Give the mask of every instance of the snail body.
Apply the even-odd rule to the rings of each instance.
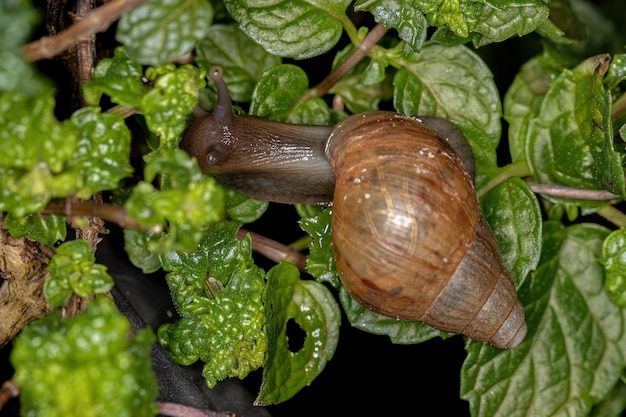
[[[369,112],[352,115],[335,126],[310,126],[281,123],[232,114],[230,99],[219,68],[213,67],[210,72],[218,87],[218,103],[213,114],[196,118],[184,135],[183,148],[198,159],[201,169],[235,190],[253,197],[287,203],[333,203],[332,226],[333,250],[342,284],[358,302],[377,313],[393,318],[422,321],[438,329],[463,335],[501,347],[515,347],[525,338],[526,330],[523,309],[511,280],[502,263],[498,246],[490,227],[480,215],[478,202],[473,185],[473,156],[462,133],[451,123],[439,118],[414,118],[391,112]]]

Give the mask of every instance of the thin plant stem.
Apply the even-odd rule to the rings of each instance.
[[[238,230],[237,237],[242,240],[248,233],[251,237],[252,241],[252,249],[256,252],[277,263],[283,261],[288,261],[296,265],[301,272],[306,272],[305,266],[306,260],[306,256],[286,245],[266,237],[242,228]]]
[[[34,62],[43,59],[50,59],[69,49],[77,43],[92,36],[97,33],[106,31],[112,23],[116,21],[122,15],[145,1],[146,0],[111,0],[86,15],[64,31],[56,35],[43,37],[36,41],[30,43],[25,46],[23,52],[24,59],[30,62]]]
[[[379,24],[372,28],[365,37],[362,42],[358,43],[346,59],[339,64],[331,73],[314,88],[315,94],[318,97],[322,97],[346,74],[353,68],[364,58],[365,58],[374,45],[378,43],[383,36],[387,33],[388,29],[382,25]]]

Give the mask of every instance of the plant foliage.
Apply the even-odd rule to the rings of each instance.
[[[10,0],[0,5],[0,96],[0,211],[4,213],[3,226],[15,237],[26,237],[51,246],[67,239],[67,217],[51,209],[50,202],[85,200],[105,192],[116,211],[133,220],[124,226],[125,248],[131,261],[148,274],[163,268],[180,320],[160,327],[157,338],[183,366],[200,361],[209,388],[228,376],[241,378],[262,367],[262,380],[257,405],[285,402],[316,379],[337,347],[342,307],[351,325],[406,345],[449,336],[424,324],[381,317],[356,303],[342,286],[332,254],[331,210],[299,206],[302,228],[311,240],[305,268],[314,279],[305,279],[294,265],[283,262],[266,271],[254,264],[250,237],[237,237],[237,229],[262,217],[269,204],[231,192],[199,170],[197,162],[180,149],[180,140],[197,104],[211,112],[216,88],[205,77],[211,66],[220,65],[239,112],[287,123],[330,125],[354,112],[391,108],[407,116],[439,116],[453,121],[468,138],[476,159],[476,187],[483,215],[492,227],[525,311],[529,334],[521,345],[508,351],[468,339],[461,375],[461,397],[469,401],[472,416],[555,416],[618,415],[626,405],[616,400],[625,389],[621,381],[626,365],[626,270],[625,217],[618,209],[626,193],[624,174],[626,119],[624,92],[626,73],[624,6],[616,0],[599,7],[586,0],[320,0],[258,2],[243,0],[149,0],[121,16],[114,32],[120,46],[95,65],[92,79],[81,86],[86,106],[61,119],[52,83],[22,56],[22,48],[42,16],[28,0]],[[12,359],[22,391],[23,412],[51,415],[154,415],[154,380],[143,357],[153,339],[149,331],[133,332],[105,298],[98,298],[76,319],[62,319],[57,312],[28,326],[16,340]],[[96,265],[88,241],[62,242],[51,261],[44,295],[53,306],[61,307],[71,298],[108,292],[113,282],[101,265]],[[310,78],[320,76],[308,70],[307,58],[327,59],[326,75],[361,46],[364,57],[328,89],[345,108],[319,96]],[[494,75],[509,57],[492,59],[489,47],[507,41],[526,44],[530,52],[508,85],[497,85]],[[392,29],[375,45],[362,46],[370,28],[354,24],[353,11]],[[305,334],[303,347],[290,347],[286,327],[295,323]],[[141,151],[140,169],[131,165],[131,144]]]

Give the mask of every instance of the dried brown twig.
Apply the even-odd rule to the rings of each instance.
[[[89,13],[75,23],[67,29],[56,35],[43,37],[36,41],[27,44],[24,48],[24,60],[32,62],[40,60],[53,58],[82,40],[87,39],[95,34],[104,31],[123,14],[146,1],[144,0],[112,0]]]

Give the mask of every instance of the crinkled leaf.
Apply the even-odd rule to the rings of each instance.
[[[436,115],[452,121],[471,125],[483,131],[491,140],[495,147],[499,141],[501,130],[501,106],[498,92],[489,69],[476,53],[463,46],[445,46],[429,42],[419,53],[411,53],[405,59],[401,68],[394,77],[394,106],[397,111],[406,115]],[[451,83],[450,79],[463,80],[463,83]]]
[[[162,326],[158,331],[159,340],[170,352],[178,363],[188,365],[200,359],[205,363],[203,374],[209,387],[213,387],[217,381],[229,377],[243,377],[263,364],[265,352],[266,340],[264,329],[265,318],[262,297],[264,290],[264,272],[253,264],[250,237],[240,240],[235,237],[239,224],[231,221],[212,224],[197,248],[193,253],[169,252],[162,256],[163,268],[170,271],[166,277],[174,303],[182,319],[178,322]],[[226,284],[217,284],[216,279]]]
[[[420,7],[416,2],[412,2],[400,0],[360,0],[355,2],[354,7],[355,11],[369,11],[373,16],[376,22],[382,24],[387,27],[396,29],[399,37],[410,45],[413,50],[418,51],[422,48],[427,36],[428,23]]]
[[[625,195],[624,173],[619,156],[614,150],[610,115],[611,109],[611,101],[610,92],[604,89],[602,79],[609,63],[607,55],[599,55],[588,59],[572,70],[564,70],[551,86],[542,102],[540,112],[530,123],[528,132],[527,149],[528,162],[536,181],[544,183],[557,183],[579,188],[598,189],[605,189],[619,195]]]
[[[16,370],[13,380],[20,385],[20,400],[23,414],[46,417],[64,417],[79,414],[85,416],[106,415],[124,417],[145,417],[157,415],[155,403],[158,392],[158,385],[152,368],[150,351],[155,338],[151,329],[132,330],[129,322],[116,308],[111,300],[103,297],[90,302],[84,312],[79,317],[63,319],[58,311],[42,319],[31,323],[17,337],[11,356],[11,361]]]
[[[167,189],[157,190],[148,180],[138,183],[133,189],[124,206],[129,215],[146,228],[166,228],[166,234],[162,235],[156,234],[149,236],[148,249],[160,253],[172,250],[193,250],[201,239],[205,229],[211,223],[223,219],[225,211],[224,202],[224,189],[212,177],[202,176],[196,161],[179,148],[158,153],[145,167],[145,179],[152,178],[158,173],[169,178],[175,178]],[[177,172],[185,173],[176,177]]]
[[[524,305],[528,331],[525,341],[514,349],[499,349],[486,344],[469,341],[466,346],[468,356],[462,368],[461,396],[470,401],[471,415],[508,416],[586,416],[593,404],[603,398],[620,378],[624,364],[623,352],[626,347],[626,338],[624,334],[624,311],[611,302],[603,284],[603,269],[597,260],[601,255],[602,244],[608,233],[607,229],[591,224],[581,224],[566,228],[554,221],[543,226],[542,256],[537,271],[528,278],[518,292],[521,301]]]
[[[142,64],[153,65],[162,64],[188,53],[205,34],[213,19],[213,8],[207,0],[149,0],[121,16],[117,29],[116,39],[127,47],[129,55],[136,61]]]
[[[148,128],[160,137],[162,147],[171,148],[178,144],[178,140],[187,126],[189,116],[199,99],[199,89],[205,86],[205,72],[191,65],[184,65],[178,68],[171,64],[159,67],[149,68],[146,72],[146,77],[154,83],[154,88],[142,97],[140,108],[145,117]]]
[[[130,132],[122,117],[114,114],[101,113],[99,108],[86,107],[75,112],[71,117],[70,122],[77,133],[78,144],[75,152],[69,164],[69,170],[75,172],[77,176],[82,177],[82,182],[76,191],[78,197],[86,199],[98,191],[116,189],[120,180],[129,176],[132,172],[129,157],[131,142]]]
[[[222,221],[210,225],[197,248],[193,252],[171,251],[161,255],[161,261],[165,271],[183,273],[195,280],[206,277],[208,274],[226,284],[233,274],[251,268],[254,264],[251,248],[251,241],[249,237],[240,240],[236,238],[240,223],[232,221]],[[201,291],[201,285],[193,291]]]
[[[125,228],[123,232],[124,236],[124,248],[129,257],[129,259],[134,266],[141,269],[144,274],[150,274],[160,269],[161,265],[159,255],[150,249],[148,245],[154,238],[154,234],[149,232],[129,228]]]
[[[530,272],[534,270],[538,264],[541,252],[541,242],[542,220],[540,208],[536,197],[525,182],[518,178],[514,177],[492,189],[481,199],[481,212],[492,228],[497,239],[505,268],[510,274],[517,288],[522,284]]]
[[[39,241],[46,245],[52,247],[58,241],[64,241],[67,234],[66,219],[64,216],[52,215],[43,216],[38,214],[30,214],[23,217],[17,217],[10,215],[6,215],[4,219],[3,227],[10,232],[12,236],[17,238],[22,237],[26,237],[32,240]]]
[[[267,405],[286,401],[314,380],[333,356],[338,340],[341,317],[338,307],[330,291],[323,285],[315,281],[301,281],[298,269],[292,264],[283,262],[272,268],[267,274],[267,289],[265,297],[267,324],[267,357],[263,372],[263,380],[256,403],[260,405]],[[303,345],[300,349],[294,352],[290,350],[287,338],[287,324],[291,318],[306,334]]]
[[[530,121],[539,114],[542,102],[544,97],[557,75],[554,71],[550,71],[544,64],[545,60],[536,57],[524,64],[509,87],[504,97],[503,107],[504,117],[509,124],[508,135],[509,148],[513,162],[526,161],[526,147],[527,133]]]
[[[105,265],[95,264],[95,257],[91,251],[91,245],[86,240],[74,240],[65,242],[58,246],[48,266],[50,277],[46,282],[44,288],[44,293],[48,302],[57,307],[63,305],[69,296],[74,293],[81,297],[86,297],[93,294],[102,294],[110,291],[114,284],[112,277],[107,273]]]
[[[32,97],[17,93],[5,93],[0,96],[0,141],[5,149],[0,155],[0,181],[2,185],[0,193],[0,211],[6,211],[18,216],[42,210],[51,197],[62,197],[73,193],[76,183],[81,178],[62,176],[64,165],[74,154],[77,144],[76,134],[70,126],[58,122],[53,114],[54,100],[51,92]]]
[[[245,224],[253,222],[259,219],[267,209],[269,205],[269,202],[251,198],[228,189],[225,197],[226,211],[229,217],[234,220]]]
[[[332,212],[332,208],[327,208],[315,215],[300,219],[300,227],[311,236],[311,241],[309,249],[309,254],[306,260],[306,268],[308,272],[320,282],[329,282],[334,288],[341,288],[341,282],[337,271],[332,249],[331,222]]]
[[[39,76],[34,66],[24,61],[21,50],[23,43],[27,41],[31,31],[41,18],[38,11],[31,4],[31,0],[13,0],[0,3],[0,44],[2,48],[0,52],[0,91],[12,91],[32,95],[39,94],[50,87],[50,83],[46,80]]]
[[[626,230],[622,228],[611,233],[605,240],[602,248],[603,252],[603,258],[606,274],[605,287],[611,298],[616,304],[623,307],[626,306]]]
[[[83,93],[85,101],[94,106],[98,106],[102,94],[108,95],[114,103],[139,108],[143,95],[149,91],[148,86],[142,81],[143,71],[142,66],[130,58],[125,47],[121,46],[116,48],[112,58],[106,58],[99,61],[94,70],[92,80],[83,84]]]
[[[252,0],[226,0],[224,3],[229,13],[239,24],[242,31],[261,45],[271,54],[286,57],[302,59],[316,56],[328,51],[336,44],[342,33],[342,21],[347,19],[345,12],[351,1],[345,0],[308,1],[304,0],[285,0],[261,4]]]
[[[268,53],[258,44],[253,41],[234,25],[212,25],[196,47],[196,59],[199,65],[207,71],[214,65],[220,65],[223,69],[223,76],[233,101],[249,102],[252,96],[252,92],[262,73],[269,68],[280,64],[282,59]]]
[[[398,344],[415,344],[420,343],[438,336],[444,339],[453,335],[435,329],[419,321],[397,320],[398,319],[383,316],[367,309],[356,301],[343,286],[340,291],[340,300],[350,324],[354,327],[369,333],[388,336],[393,343]]]
[[[52,92],[39,96],[31,97],[18,93],[5,93],[0,96],[0,139],[5,149],[0,155],[0,167],[7,169],[17,169],[28,170],[39,163],[45,164],[52,173],[59,173],[63,168],[65,163],[75,151],[77,144],[77,139],[73,132],[58,121],[54,115],[54,108],[55,104]]]
[[[477,18],[473,31],[477,32],[485,36],[489,41],[500,42],[515,36],[522,36],[530,33],[536,30],[548,17],[550,12],[549,5],[543,0],[518,0],[514,1],[506,0],[486,0],[481,13]]]

